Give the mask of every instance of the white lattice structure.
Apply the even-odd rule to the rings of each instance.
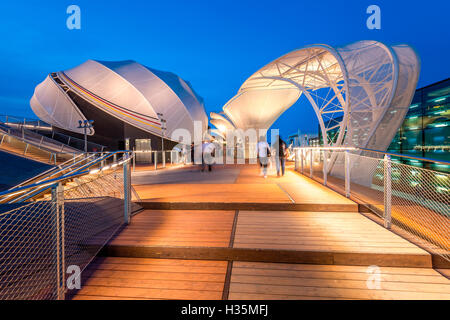
[[[417,83],[420,66],[419,59],[413,49],[406,45],[387,46],[377,41],[361,41],[344,46],[335,48],[325,45],[311,45],[291,52],[273,61],[259,70],[246,80],[237,93],[223,108],[224,116],[215,113],[211,114],[211,122],[223,136],[230,127],[246,130],[250,128],[261,129],[268,129],[284,111],[290,107],[304,94],[316,113],[324,140],[324,146],[357,146],[382,150],[386,150],[402,122],[410,104]]]

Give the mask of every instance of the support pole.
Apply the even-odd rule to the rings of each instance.
[[[391,227],[391,208],[392,194],[391,171],[391,158],[389,155],[385,155],[384,160],[384,224],[386,228],[390,229]]]
[[[310,178],[314,177],[313,176],[313,151],[314,150],[310,149]]]
[[[324,186],[327,186],[327,151],[325,150],[322,151],[323,157],[323,182]]]
[[[301,173],[304,174],[304,166],[305,150],[303,149],[301,149]]]
[[[166,162],[165,156],[165,152],[163,149],[162,154],[162,168],[165,168]]]
[[[345,172],[345,193],[347,198],[351,197],[350,196],[350,163],[349,152],[347,149],[344,154],[345,158],[344,168]]]
[[[51,197],[52,207],[54,211],[56,223],[56,288],[57,300],[65,300],[65,237],[64,204],[64,189],[60,181],[59,183],[53,186],[51,192]]]
[[[129,224],[130,222],[131,210],[131,181],[130,158],[130,154],[128,154],[128,158],[124,164],[123,166],[124,178],[123,176],[124,192],[124,220],[125,224]]]

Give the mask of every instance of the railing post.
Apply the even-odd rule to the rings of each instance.
[[[344,162],[345,178],[345,193],[347,198],[351,197],[350,196],[350,164],[349,153],[347,149],[344,154],[345,160],[344,158],[345,164]]]
[[[301,173],[304,174],[304,166],[305,150],[303,149],[301,149]]]
[[[295,156],[294,160],[295,166],[295,171],[298,171],[299,163],[299,156],[298,158],[299,151],[297,148],[295,151]]]
[[[133,148],[133,154],[132,152],[133,162],[133,172],[135,172],[136,159],[135,148]]]
[[[131,178],[130,161],[128,161],[132,159],[127,159],[123,166],[124,178],[123,176],[124,192],[124,220],[125,224],[129,224],[130,223],[131,209]]]
[[[314,150],[310,149],[310,178],[314,177],[313,176],[313,151]]]
[[[166,162],[165,155],[165,151],[162,151],[162,168],[165,168],[166,163],[164,162]]]
[[[65,222],[64,215],[65,217],[64,206],[64,188],[60,182],[53,186],[51,191],[51,195],[52,207],[54,211],[56,222],[56,272],[57,300],[65,300]]]
[[[154,151],[154,170],[157,170],[157,151]]]
[[[325,150],[323,150],[323,179],[323,183],[326,187],[327,183],[327,151]]]
[[[391,159],[390,155],[385,155],[384,160],[384,224],[386,228],[390,229],[391,227],[391,206],[392,194],[391,171]]]

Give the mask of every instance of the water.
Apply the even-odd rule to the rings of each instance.
[[[49,169],[51,166],[12,154],[0,151],[0,191],[6,190],[16,185],[21,182],[26,180],[44,171]]]

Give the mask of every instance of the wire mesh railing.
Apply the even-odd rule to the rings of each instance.
[[[50,193],[39,201],[4,205],[0,205],[0,300],[39,299],[63,299],[73,289],[79,289],[76,284],[81,278],[81,273],[106,243],[124,223],[128,223],[130,218],[131,204],[130,166],[131,156],[127,155],[119,161],[120,165],[76,178],[69,184],[63,186],[62,181],[54,181]]]
[[[351,148],[296,148],[295,153],[295,167],[297,171],[318,181],[338,192],[354,199],[369,209],[383,220],[385,227],[390,228],[406,237],[430,252],[450,261],[450,174],[404,164],[390,158],[399,155],[380,152],[374,150]]]

